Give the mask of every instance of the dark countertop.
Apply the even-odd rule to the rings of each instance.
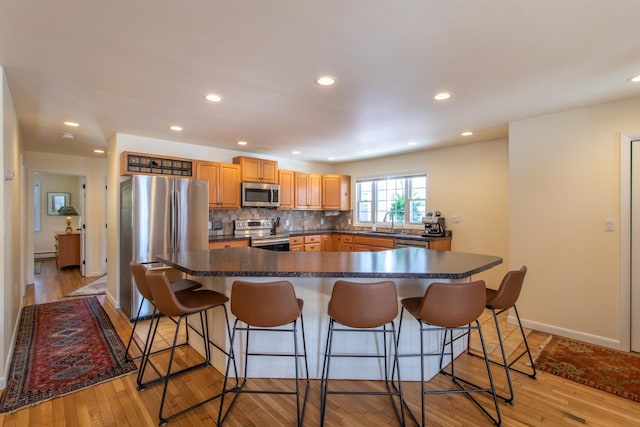
[[[450,234],[446,236],[432,236],[424,237],[419,234],[401,233],[376,232],[370,231],[341,230],[321,229],[323,230],[307,230],[291,231],[288,233],[291,237],[320,234],[344,234],[363,235],[375,237],[379,237],[396,238],[412,240],[425,241],[448,240],[452,238]],[[249,237],[237,237],[232,234],[228,234],[224,235],[209,235],[209,242],[225,241],[232,240],[245,240]]]
[[[271,251],[248,247],[164,254],[156,258],[162,262],[194,276],[245,277],[321,277],[366,278],[462,279],[486,270],[502,263],[502,258],[494,256],[444,251],[428,250],[420,248],[405,248],[374,252],[293,252]]]

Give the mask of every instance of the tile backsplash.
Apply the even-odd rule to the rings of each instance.
[[[222,228],[217,230],[209,230],[210,235],[224,235],[233,234],[233,221],[237,219],[275,219],[280,216],[280,232],[284,233],[309,230],[346,230],[351,229],[350,220],[352,215],[351,211],[298,211],[292,210],[280,211],[275,209],[261,208],[243,208],[239,209],[222,210],[214,209],[209,209],[209,220],[213,226],[215,220],[219,222],[216,225],[222,224]],[[290,222],[287,227],[287,220]]]

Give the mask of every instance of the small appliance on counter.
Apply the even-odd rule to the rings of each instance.
[[[440,237],[445,236],[445,218],[441,216],[440,211],[435,211],[435,213],[429,211],[426,216],[422,220],[425,227],[425,232],[421,235],[427,237],[429,236],[436,237]]]

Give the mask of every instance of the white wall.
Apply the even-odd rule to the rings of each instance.
[[[24,186],[23,164],[21,164],[22,144],[19,133],[17,118],[11,95],[3,69],[0,66],[0,100],[0,135],[2,146],[0,153],[0,162],[3,166],[2,174],[3,178],[0,190],[0,197],[3,201],[3,205],[0,211],[0,223],[2,227],[2,243],[0,247],[0,271],[3,279],[0,285],[0,294],[2,298],[0,305],[0,388],[5,388],[6,380],[15,333],[25,286],[23,273],[25,261],[23,242],[25,225],[21,214],[25,205],[21,196]],[[11,171],[16,175],[10,180],[4,179],[5,173]]]
[[[508,266],[508,202],[507,195],[508,173],[508,140],[493,141],[425,151],[403,155],[357,162],[339,164],[334,167],[335,172],[351,175],[353,183],[359,177],[380,176],[381,171],[387,174],[401,173],[409,171],[427,171],[429,179],[428,210],[432,211],[437,210],[441,211],[447,222],[447,228],[453,232],[452,251],[486,254],[504,257],[505,263],[473,278],[484,279],[489,287],[497,287]],[[460,222],[456,224],[451,222],[451,215],[460,215]]]
[[[612,347],[619,347],[621,326],[619,231],[604,232],[604,218],[614,218],[619,226],[619,155],[620,133],[640,130],[640,97],[516,121],[510,124],[509,162],[510,258],[513,268],[524,263],[530,268],[519,306],[522,315],[534,328]]]
[[[85,272],[86,276],[98,276],[104,274],[106,268],[104,261],[106,257],[104,251],[103,242],[106,237],[105,232],[105,182],[107,174],[107,160],[103,158],[94,158],[27,151],[26,156],[26,163],[29,173],[29,191],[27,191],[28,206],[33,206],[33,187],[34,171],[40,171],[55,174],[82,176],[86,177],[86,193],[84,219],[85,227],[86,257]],[[33,226],[34,222],[33,213],[30,208],[27,213],[29,221],[28,246],[27,252],[30,256],[27,260],[27,274],[29,283],[33,283],[33,267],[34,239]],[[63,230],[66,225],[63,220]],[[73,224],[77,224],[75,217]],[[71,200],[79,200],[78,197]]]

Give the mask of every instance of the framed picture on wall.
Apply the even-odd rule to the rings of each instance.
[[[70,205],[70,193],[66,192],[47,192],[47,215],[59,215],[58,212],[60,208]]]

